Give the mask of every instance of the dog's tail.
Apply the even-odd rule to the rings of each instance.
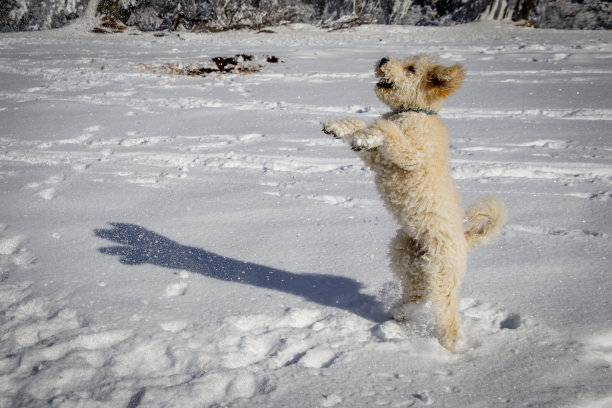
[[[466,230],[465,237],[471,250],[481,244],[486,244],[500,232],[507,220],[507,211],[505,203],[501,199],[494,197],[487,197],[470,206],[466,211],[464,221],[464,226]]]

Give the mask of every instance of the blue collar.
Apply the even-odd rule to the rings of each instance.
[[[399,109],[395,111],[392,112],[395,114],[406,113],[411,112],[420,113],[424,113],[427,115],[435,115],[439,114],[436,111],[423,109],[417,108],[407,108],[405,109]]]

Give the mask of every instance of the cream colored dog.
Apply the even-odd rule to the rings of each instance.
[[[329,120],[324,127],[324,132],[346,140],[374,172],[377,187],[387,206],[401,227],[390,246],[391,267],[402,283],[402,300],[391,312],[391,317],[397,320],[405,319],[414,307],[427,299],[431,300],[437,317],[438,339],[442,346],[454,352],[459,340],[458,293],[466,268],[468,249],[485,242],[501,230],[506,220],[506,207],[500,199],[486,198],[472,206],[464,213],[460,197],[451,177],[449,157],[449,141],[445,127],[437,113],[446,99],[461,86],[465,73],[461,65],[445,67],[429,56],[419,55],[402,60],[384,57],[376,66],[375,73],[379,80],[374,89],[378,98],[392,109],[370,126],[360,119]]]

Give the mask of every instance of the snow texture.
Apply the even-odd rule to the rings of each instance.
[[[422,407],[608,407],[612,400],[611,250],[612,154],[610,127],[612,119],[612,33],[531,30],[492,21],[446,28],[369,25],[348,31],[329,31],[293,24],[268,35],[254,33],[97,35],[73,26],[45,32],[2,33],[0,40],[0,407]],[[452,169],[466,205],[483,196],[496,195],[508,202],[510,224],[495,243],[472,252],[461,296],[464,343],[460,354],[451,355],[437,343],[429,304],[400,324],[385,317],[400,293],[388,267],[387,246],[397,227],[377,196],[371,174],[345,144],[321,133],[321,123],[332,117],[350,116],[370,121],[386,111],[374,95],[373,63],[383,55],[401,56],[424,52],[435,54],[445,63],[463,63],[468,73],[464,85],[441,112],[452,139]],[[253,54],[262,71],[246,75],[216,74],[194,78],[145,69],[146,65],[204,62],[241,53]],[[278,56],[282,63],[265,63],[269,55]]]

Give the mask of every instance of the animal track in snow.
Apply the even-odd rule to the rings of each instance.
[[[500,328],[503,329],[507,329],[514,330],[519,328],[521,324],[521,318],[520,314],[516,313],[515,314],[511,314],[507,316],[504,320],[500,322]]]
[[[509,313],[498,305],[484,303],[470,298],[460,300],[460,312],[465,317],[466,329],[466,333],[470,333],[471,330],[478,331],[486,330],[490,333],[497,333],[503,330],[516,330],[525,327],[529,327],[533,325],[530,319],[524,318],[518,313]]]
[[[51,142],[41,142],[37,147],[40,149],[47,149],[61,145],[73,144],[76,145],[91,145],[97,132],[101,130],[101,126],[91,126],[84,129],[82,134],[73,138],[62,139]]]
[[[6,233],[8,226],[4,224],[0,224],[0,282],[6,279],[14,268],[19,267],[26,267],[36,262],[36,258],[32,254],[30,250],[25,246],[26,241],[26,237],[19,235],[11,235]]]
[[[178,136],[176,141],[179,145],[181,150],[192,152],[205,151],[217,148],[225,147],[230,145],[251,143],[261,141],[265,139],[265,135],[260,133],[247,133],[245,134],[234,135],[224,134],[214,134],[199,136]]]
[[[67,178],[63,175],[56,175],[48,178],[42,182],[36,182],[30,183],[25,186],[26,188],[36,190],[39,195],[46,200],[53,200],[56,196],[57,185],[64,181]]]
[[[552,139],[543,139],[541,140],[537,140],[529,142],[505,144],[507,146],[523,147],[536,148],[564,149],[570,147],[572,143],[567,141]]]
[[[554,150],[567,149],[573,146],[573,142],[568,142],[568,141],[552,139],[544,139],[540,140],[536,140],[528,142],[518,143],[507,143],[497,146],[475,146],[459,147],[458,150],[469,152],[476,152],[480,151],[489,152],[524,152],[525,148],[536,149],[549,149]]]
[[[609,396],[595,400],[590,401],[586,403],[579,405],[575,406],[578,408],[608,408],[612,407],[612,396]]]
[[[16,378],[34,372],[37,380],[19,387],[19,398],[28,398],[32,401],[60,400],[64,398],[81,401],[101,398],[114,406],[177,404],[197,399],[199,403],[229,405],[235,400],[275,392],[276,371],[298,367],[312,371],[312,375],[322,375],[337,364],[343,364],[363,352],[400,352],[405,355],[447,362],[455,358],[444,353],[433,336],[416,336],[392,320],[377,324],[349,313],[319,309],[290,308],[279,314],[243,315],[226,317],[212,334],[198,323],[179,320],[161,322],[161,328],[144,334],[134,330],[104,330],[96,326],[86,327],[81,317],[70,308],[49,309],[50,301],[32,296],[29,285],[9,286],[0,284],[0,311],[13,318],[0,322],[2,336],[0,373]],[[522,329],[523,320],[496,307],[468,300],[462,303],[468,336],[493,336],[507,329]],[[412,391],[410,402],[415,406],[435,404],[430,391],[417,389]],[[343,395],[329,394],[320,398],[320,406],[335,406],[343,402]],[[372,394],[368,399],[384,400],[383,394]],[[7,398],[18,398],[14,389],[7,394]],[[107,381],[110,372],[117,381]],[[11,295],[10,300],[4,296],[3,290]],[[101,388],[108,390],[102,398]]]
[[[583,230],[570,230],[562,228],[554,228],[531,226],[526,226],[510,224],[505,227],[505,235],[514,236],[518,233],[524,233],[540,235],[558,236],[576,239],[584,239],[597,238],[606,239],[608,238],[608,234],[593,231]]]
[[[589,108],[577,109],[511,109],[500,110],[482,108],[480,109],[473,109],[453,108],[449,107],[444,109],[444,117],[451,119],[473,119],[496,118],[512,118],[525,119],[544,118],[562,120],[588,120],[607,121],[612,120],[612,109],[593,109]]]
[[[588,194],[588,198],[591,200],[595,200],[606,201],[610,198],[612,197],[612,191],[605,191],[598,193]]]
[[[362,331],[361,335],[364,342],[369,336],[367,321],[353,316],[332,317],[323,315],[319,310],[297,309],[289,309],[279,318],[265,315],[227,318],[223,329],[226,333],[227,342],[235,345],[236,351],[226,356],[224,364],[232,368],[256,364],[260,361],[268,368],[273,368],[277,369],[295,364],[307,368],[320,369],[329,368],[341,354],[342,347],[346,340],[342,337],[347,333],[352,331],[350,322],[359,323],[355,328]]]
[[[170,298],[179,296],[183,296],[187,292],[188,286],[187,282],[183,281],[178,281],[180,282],[175,282],[168,285],[166,287],[163,294],[163,297]]]
[[[333,195],[312,195],[297,195],[293,198],[298,199],[307,199],[312,200],[319,201],[323,203],[335,206],[339,206],[345,208],[354,208],[359,206],[359,200],[356,200],[352,197],[348,197]]]
[[[320,202],[325,204],[349,209],[356,208],[361,208],[372,205],[378,205],[380,201],[365,199],[358,199],[348,196],[321,194],[295,194],[284,192],[285,188],[280,188],[276,191],[265,191],[264,194],[278,197],[289,200],[311,200]],[[274,187],[276,185],[268,184],[266,185]]]
[[[105,351],[128,339],[133,334],[127,330],[90,331],[85,327],[83,319],[72,309],[62,306],[57,306],[57,302],[45,298],[33,296],[30,283],[7,284],[0,283],[0,311],[4,317],[0,322],[2,342],[0,342],[0,373],[10,376],[15,381],[35,374],[37,380],[22,382],[20,387],[3,390],[4,397],[13,398],[19,396],[24,398],[43,399],[53,398],[59,394],[79,390],[95,377],[96,371],[109,361]]]
[[[185,329],[188,325],[189,324],[185,321],[181,320],[178,320],[174,321],[169,321],[161,323],[161,328],[166,331],[174,333],[177,333]]]
[[[433,402],[432,398],[429,396],[429,392],[426,391],[418,393],[412,394],[412,398],[413,397],[417,400],[424,405],[431,405]]]
[[[338,353],[326,346],[320,346],[309,350],[305,352],[303,356],[300,357],[297,363],[301,366],[309,368],[325,368],[329,367],[338,356]]]
[[[591,182],[602,182],[608,184],[612,184],[612,167],[604,164],[588,163],[563,163],[509,162],[493,161],[453,160],[453,178],[460,180],[466,179],[517,178],[555,180],[563,182],[574,182],[578,181]]]
[[[332,394],[328,395],[324,395],[319,399],[321,406],[325,407],[325,408],[334,406],[342,402],[342,398],[339,396],[335,394]]]
[[[0,238],[0,255],[11,255],[17,252],[24,239],[23,237],[18,235],[19,236],[8,237],[4,238],[4,237]]]
[[[612,364],[612,332],[607,332],[609,333],[600,334],[593,336],[587,340],[586,345],[586,350],[592,357],[596,359],[600,359],[605,361],[609,364]]]

